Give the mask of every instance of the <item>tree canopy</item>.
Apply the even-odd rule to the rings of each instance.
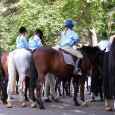
[[[101,40],[101,36],[102,32],[106,31],[109,35],[113,34],[113,32],[115,28],[114,23],[113,23],[108,26],[108,22],[113,22],[115,21],[113,17],[115,16],[114,11],[114,1],[112,0],[1,0],[0,6],[1,5],[2,6],[0,9],[0,28],[1,26],[0,33],[0,50],[1,52],[14,50],[16,45],[15,42],[17,37],[19,33],[19,29],[21,26],[25,26],[27,28],[28,34],[26,35],[27,39],[32,36],[32,35],[37,28],[41,29],[43,32],[43,38],[42,42],[44,46],[48,44],[59,44],[60,46],[60,37],[63,30],[65,20],[67,19],[71,19],[75,22],[75,26],[74,29],[78,34],[80,38],[81,43],[83,44],[89,41],[90,45],[92,44],[91,40],[90,31],[91,28],[95,28],[98,40]],[[92,24],[92,18],[94,22]]]

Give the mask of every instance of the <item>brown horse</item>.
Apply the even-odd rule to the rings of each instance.
[[[41,99],[41,94],[40,90],[42,85],[44,81],[45,76],[47,73],[51,73],[55,75],[55,76],[60,78],[64,80],[71,80],[72,76],[73,77],[74,89],[74,99],[75,105],[79,105],[77,99],[78,83],[80,83],[80,95],[82,103],[83,106],[87,106],[87,105],[84,98],[84,85],[87,75],[88,71],[93,63],[93,62],[97,61],[98,63],[99,61],[100,56],[103,56],[103,51],[99,51],[101,50],[97,47],[93,47],[89,46],[88,47],[84,47],[80,48],[80,50],[84,56],[81,66],[82,74],[83,72],[82,76],[74,76],[73,73],[74,67],[73,65],[69,65],[65,63],[63,56],[61,51],[58,51],[52,48],[48,47],[41,47],[36,49],[33,53],[31,60],[30,68],[31,72],[31,82],[30,95],[31,101],[32,103],[34,93],[34,89],[36,86],[37,96],[37,102],[39,105],[40,109],[44,109],[43,103]],[[74,62],[75,62],[77,58],[73,56],[72,55]]]
[[[3,103],[7,103],[6,98],[7,100],[7,90],[8,76],[8,69],[7,58],[9,54],[9,52],[5,52],[1,54],[0,61],[0,72],[1,70],[0,75],[0,88],[2,91],[2,95],[1,100],[2,98]],[[3,83],[3,81],[4,81],[4,82]]]

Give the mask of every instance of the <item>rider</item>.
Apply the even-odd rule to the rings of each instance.
[[[28,33],[27,32],[26,28],[22,26],[19,30],[20,33],[16,40],[16,47],[19,48],[28,48],[28,46],[26,38],[24,35],[26,34],[24,33]]]
[[[43,33],[40,29],[36,29],[34,34],[29,40],[29,49],[33,50],[37,48],[42,46],[41,41],[43,34]]]
[[[82,74],[80,71],[79,67],[78,69],[80,63],[83,58],[83,56],[80,52],[75,49],[72,48],[73,45],[77,42],[78,42],[79,38],[78,34],[72,30],[74,25],[74,22],[73,21],[68,19],[69,20],[66,20],[64,25],[66,29],[63,31],[61,38],[61,49],[65,50],[66,51],[72,55],[77,57],[79,59],[76,60],[75,67],[73,74],[75,74],[73,75]]]
[[[111,44],[107,39],[107,37],[108,37],[106,32],[103,32],[102,35],[102,40],[96,45],[102,50],[106,49],[105,50],[105,52],[108,52],[110,50]]]

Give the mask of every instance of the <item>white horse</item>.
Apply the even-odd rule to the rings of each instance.
[[[24,79],[25,81],[25,76],[30,76],[30,62],[31,54],[28,50],[24,49],[17,49],[11,52],[10,53],[8,57],[8,69],[9,79],[7,89],[8,96],[8,100],[7,100],[8,102],[7,107],[10,108],[12,107],[11,100],[11,93],[14,92],[14,88],[16,80],[16,72],[18,72],[19,76],[18,88],[19,92],[19,102],[21,103],[21,107],[25,107],[26,106],[24,102],[23,101],[22,94],[23,84],[22,86]],[[34,107],[32,108],[36,107],[35,103],[31,100],[30,99],[31,105],[31,107]]]

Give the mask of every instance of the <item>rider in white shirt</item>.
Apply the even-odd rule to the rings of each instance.
[[[103,32],[105,33],[102,34],[103,40],[100,41],[97,46],[102,50],[106,49],[105,52],[108,52],[110,50],[111,44],[107,39],[107,33]]]

